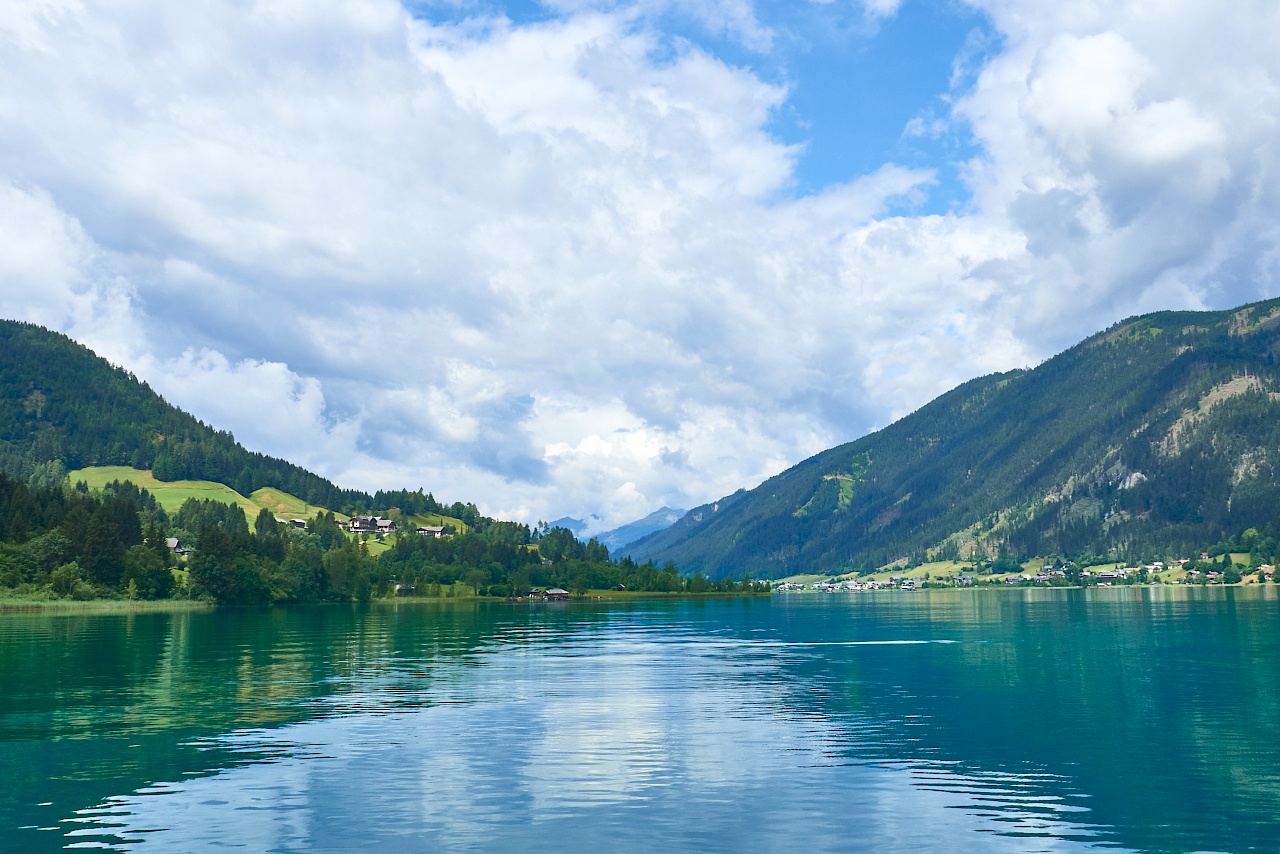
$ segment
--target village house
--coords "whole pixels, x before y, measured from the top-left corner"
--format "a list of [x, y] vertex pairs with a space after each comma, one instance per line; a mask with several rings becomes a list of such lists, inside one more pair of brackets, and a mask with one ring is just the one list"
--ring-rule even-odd
[[395, 533], [398, 529], [396, 524], [393, 520], [377, 516], [358, 516], [352, 518], [348, 529], [353, 533], [369, 533], [384, 534]]
[[436, 538], [441, 538], [445, 536], [445, 530], [443, 526], [419, 526], [416, 530], [416, 534], [420, 536], [428, 536]]
[[543, 595], [544, 601], [566, 601], [569, 597], [569, 592], [561, 588], [550, 588]]

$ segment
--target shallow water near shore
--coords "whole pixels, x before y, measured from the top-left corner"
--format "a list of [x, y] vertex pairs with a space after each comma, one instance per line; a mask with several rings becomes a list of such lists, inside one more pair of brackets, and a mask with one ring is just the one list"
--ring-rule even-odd
[[580, 604], [489, 604], [293, 608], [261, 612], [0, 615], [0, 850], [43, 851], [75, 846], [130, 851], [425, 851], [1075, 851], [1099, 847], [1137, 851], [1278, 851], [1280, 841], [1280, 600], [1268, 588], [948, 591]]

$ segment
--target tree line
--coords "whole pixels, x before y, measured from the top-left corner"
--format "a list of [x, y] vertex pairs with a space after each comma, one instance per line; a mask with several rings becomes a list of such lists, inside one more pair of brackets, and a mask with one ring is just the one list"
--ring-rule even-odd
[[[371, 554], [368, 542], [343, 532], [332, 513], [323, 512], [301, 529], [277, 520], [263, 508], [251, 523], [239, 506], [189, 498], [176, 513], [168, 514], [149, 493], [126, 480], [92, 492], [82, 485], [52, 488], [29, 484], [0, 474], [0, 586], [20, 594], [85, 599], [112, 597], [155, 599], [174, 597], [203, 598], [227, 606], [363, 601], [395, 595], [507, 597], [525, 595], [530, 589], [561, 587], [574, 593], [617, 588], [640, 592], [767, 592], [769, 584], [682, 576], [674, 565], [637, 564], [628, 557], [616, 562], [598, 541], [581, 542], [567, 529], [488, 520], [471, 532], [446, 539], [403, 534], [381, 555]], [[169, 547], [172, 540], [190, 547], [184, 558]]]

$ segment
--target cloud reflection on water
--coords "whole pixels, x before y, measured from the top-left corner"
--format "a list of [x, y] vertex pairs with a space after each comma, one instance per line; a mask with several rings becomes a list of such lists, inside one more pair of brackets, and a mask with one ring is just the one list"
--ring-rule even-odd
[[[247, 760], [202, 777], [158, 785], [80, 813], [84, 843], [110, 831], [124, 850], [201, 850], [232, 845], [258, 851], [419, 850], [613, 851], [798, 850], [825, 851], [1067, 851], [1098, 843], [1097, 831], [1077, 822], [1082, 807], [1047, 792], [1070, 789], [1068, 781], [1001, 772], [975, 773], [952, 762], [894, 753], [879, 723], [851, 713], [825, 714], [797, 701], [796, 666], [826, 646], [884, 646], [886, 654], [911, 656], [927, 643], [884, 640], [804, 642], [699, 634], [672, 625], [579, 625], [526, 646], [492, 641], [469, 663], [401, 660], [397, 671], [370, 680], [361, 693], [319, 699], [331, 713], [277, 728], [236, 731], [208, 743]], [[419, 675], [419, 707], [405, 707], [415, 669], [430, 669], [431, 680]]]

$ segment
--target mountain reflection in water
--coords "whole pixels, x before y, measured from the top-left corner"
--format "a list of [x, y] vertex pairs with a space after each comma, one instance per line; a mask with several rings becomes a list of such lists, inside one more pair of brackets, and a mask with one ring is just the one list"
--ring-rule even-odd
[[0, 847], [37, 851], [84, 843], [124, 850], [198, 851], [227, 845], [262, 851], [433, 850], [1063, 851], [1101, 846], [1144, 851], [1277, 850], [1280, 800], [1280, 621], [1274, 589], [1172, 590], [1158, 589], [953, 591], [561, 606], [487, 605], [288, 609], [269, 612], [116, 616], [0, 615], [0, 746]]

